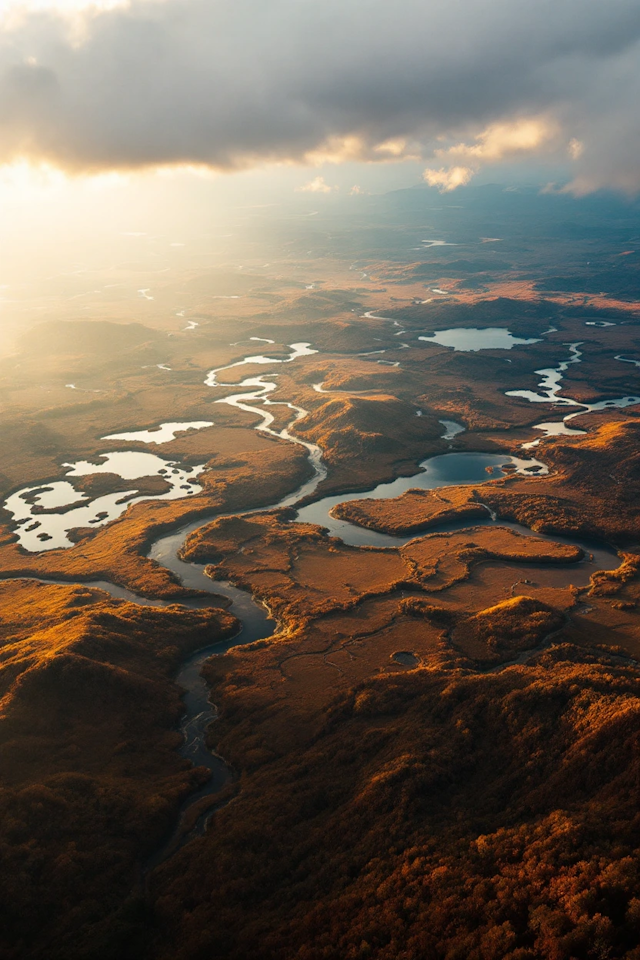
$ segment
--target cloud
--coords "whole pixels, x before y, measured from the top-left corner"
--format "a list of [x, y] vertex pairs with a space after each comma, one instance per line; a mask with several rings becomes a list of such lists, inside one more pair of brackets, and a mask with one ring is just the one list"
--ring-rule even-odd
[[579, 160], [584, 152], [584, 144], [576, 138], [572, 138], [568, 144], [568, 148], [569, 156], [574, 160]]
[[[518, 118], [511, 122], [494, 123], [479, 133], [472, 144], [459, 143], [446, 149], [436, 149], [433, 154], [438, 160], [445, 161], [449, 166], [438, 169], [427, 168], [424, 172], [424, 178], [431, 186], [436, 186], [444, 193], [467, 183], [480, 167], [487, 164], [508, 161], [528, 155], [535, 156], [555, 145], [561, 136], [558, 124], [546, 116], [529, 118]], [[569, 155], [576, 159], [580, 156], [578, 140], [572, 140], [568, 146]]]
[[322, 176], [317, 176], [306, 184], [297, 188], [298, 192], [322, 193], [326, 194], [331, 192], [333, 188], [327, 184]]
[[467, 184], [473, 176], [475, 171], [473, 168], [467, 167], [455, 166], [455, 167], [435, 169], [427, 168], [424, 172], [424, 179], [431, 186], [436, 186], [442, 193], [454, 190], [458, 187]]
[[529, 154], [537, 152], [545, 145], [549, 145], [558, 134], [558, 125], [547, 117], [536, 117], [532, 118], [518, 118], [511, 122], [494, 123], [477, 135], [475, 143], [470, 145], [462, 143], [445, 150], [436, 150], [436, 156], [459, 160], [482, 162], [498, 162], [510, 159], [519, 154]]
[[608, 184], [633, 191], [639, 187], [640, 6], [636, 0], [577, 0], [410, 0], [322, 0], [133, 0], [125, 6], [79, 13], [72, 20], [45, 10], [6, 19], [0, 29], [0, 164], [26, 158], [78, 172], [184, 164], [228, 171], [269, 163], [392, 162], [421, 157], [433, 181], [443, 189], [485, 164], [535, 157], [562, 158], [575, 169], [574, 188], [580, 192]]

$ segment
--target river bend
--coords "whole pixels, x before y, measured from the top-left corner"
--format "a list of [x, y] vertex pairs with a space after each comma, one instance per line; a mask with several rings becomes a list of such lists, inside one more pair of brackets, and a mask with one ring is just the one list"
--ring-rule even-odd
[[[193, 521], [155, 540], [147, 556], [173, 573], [185, 587], [228, 598], [230, 611], [242, 624], [239, 634], [195, 652], [185, 661], [175, 681], [184, 689], [185, 714], [181, 723], [183, 742], [179, 753], [195, 765], [208, 768], [210, 780], [183, 803], [175, 832], [147, 864], [149, 869], [167, 857], [191, 836], [205, 829], [208, 814], [203, 814], [186, 835], [181, 827], [183, 816], [195, 803], [220, 791], [233, 775], [222, 758], [207, 749], [206, 730], [217, 715], [200, 669], [207, 658], [241, 644], [247, 644], [274, 634], [278, 626], [264, 606], [230, 583], [211, 580], [205, 573], [205, 565], [184, 562], [178, 552], [189, 534], [215, 518], [260, 513], [296, 505], [311, 498], [327, 473], [320, 448], [293, 435], [290, 430], [308, 411], [292, 403], [271, 400], [270, 396], [277, 386], [274, 373], [242, 380], [238, 385], [219, 382], [218, 374], [245, 364], [287, 363], [316, 352], [306, 343], [290, 344], [290, 355], [284, 359], [253, 356], [210, 372], [205, 382], [210, 388], [237, 386], [240, 392], [215, 400], [261, 416], [256, 429], [306, 448], [312, 476], [296, 490], [266, 507], [228, 514], [215, 514]], [[375, 499], [395, 497], [412, 488], [430, 489], [484, 482], [514, 473], [529, 477], [549, 472], [543, 462], [504, 455], [450, 452], [422, 461], [419, 474], [376, 485], [368, 491], [324, 497], [297, 510], [295, 522], [319, 524], [348, 545], [396, 549], [416, 536], [391, 536], [357, 526], [331, 516], [335, 504], [354, 499]], [[534, 536], [582, 547], [586, 558], [574, 565], [576, 586], [586, 585], [595, 569], [615, 569], [620, 562], [616, 552], [604, 545], [584, 544], [561, 537], [536, 534], [519, 524], [499, 522], [524, 536]], [[558, 402], [575, 407], [575, 401], [558, 399], [559, 382], [569, 362], [579, 362], [578, 344], [571, 345], [572, 356], [553, 370], [541, 370], [543, 396], [515, 390], [512, 394], [534, 401]], [[87, 586], [102, 589], [114, 597], [145, 605], [165, 606], [169, 601], [149, 600], [106, 581], [83, 582]], [[286, 407], [294, 414], [284, 429], [273, 429], [274, 417], [268, 408], [277, 405]], [[442, 421], [445, 431], [442, 439], [450, 440], [465, 428], [452, 421]], [[467, 521], [439, 526], [436, 532], [446, 532], [471, 526]], [[182, 602], [185, 607], [209, 606], [205, 597]], [[495, 522], [487, 507], [487, 520], [473, 523], [472, 527]], [[174, 430], [179, 424], [162, 424], [160, 429]], [[199, 422], [188, 425], [199, 429], [209, 423]], [[52, 583], [65, 583], [70, 581], [43, 580]], [[606, 404], [590, 406], [602, 409]]]

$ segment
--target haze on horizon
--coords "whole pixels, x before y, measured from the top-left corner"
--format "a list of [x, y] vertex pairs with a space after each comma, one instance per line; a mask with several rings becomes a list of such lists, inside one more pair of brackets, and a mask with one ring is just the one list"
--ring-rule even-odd
[[0, 13], [0, 248], [4, 270], [0, 284], [83, 262], [99, 237], [105, 238], [100, 255], [111, 255], [125, 233], [162, 233], [168, 244], [189, 242], [202, 231], [227, 236], [244, 209], [295, 206], [307, 214], [331, 202], [357, 204], [359, 196], [426, 183], [445, 194], [469, 183], [522, 181], [581, 194], [608, 187], [632, 196], [640, 188], [638, 90], [640, 83], [640, 7], [631, 0], [614, 0], [605, 6], [590, 0], [562, 0], [531, 5], [521, 0], [399, 0], [392, 8], [384, 1], [236, 0], [7, 0]]

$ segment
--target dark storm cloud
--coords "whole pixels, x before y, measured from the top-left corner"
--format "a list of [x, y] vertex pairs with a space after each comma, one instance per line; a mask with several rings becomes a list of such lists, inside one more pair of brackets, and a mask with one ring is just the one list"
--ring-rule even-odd
[[540, 149], [559, 149], [573, 139], [576, 174], [585, 189], [604, 183], [640, 186], [636, 158], [640, 137], [638, 113], [640, 6], [636, 0], [399, 0], [173, 0], [134, 3], [86, 19], [80, 27], [53, 15], [34, 14], [0, 32], [0, 162], [20, 156], [46, 159], [71, 169], [123, 168], [184, 162], [231, 169], [274, 160], [298, 160], [317, 153], [384, 159], [400, 146], [378, 148], [387, 141], [407, 140], [406, 150], [428, 158], [440, 136], [472, 139], [488, 126], [543, 115], [555, 135], [541, 138]]

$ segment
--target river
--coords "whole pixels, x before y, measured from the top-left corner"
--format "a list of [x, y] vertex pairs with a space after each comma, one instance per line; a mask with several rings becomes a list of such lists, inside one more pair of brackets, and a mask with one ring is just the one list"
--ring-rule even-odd
[[[194, 834], [204, 831], [210, 811], [199, 817], [193, 828], [185, 834], [181, 826], [186, 812], [203, 798], [218, 793], [233, 776], [224, 760], [206, 747], [206, 731], [217, 714], [201, 671], [205, 660], [240, 644], [247, 644], [274, 634], [279, 627], [264, 606], [230, 583], [211, 580], [205, 573], [205, 565], [185, 562], [178, 553], [188, 535], [221, 514], [210, 514], [155, 540], [147, 556], [172, 572], [185, 587], [224, 596], [230, 601], [229, 611], [243, 624], [236, 636], [201, 649], [186, 659], [175, 680], [184, 691], [185, 714], [180, 725], [184, 740], [179, 753], [197, 766], [207, 767], [211, 775], [207, 783], [183, 802], [175, 832], [147, 864], [148, 869], [158, 864]], [[368, 491], [321, 498], [300, 508], [295, 515], [296, 522], [318, 524], [348, 545], [397, 549], [415, 536], [393, 537], [363, 528], [331, 516], [335, 504], [354, 499], [375, 499], [395, 497], [412, 488], [430, 489], [485, 482], [512, 474], [531, 476], [548, 472], [544, 462], [497, 454], [450, 452], [423, 460], [418, 474], [375, 485]], [[291, 434], [292, 426], [308, 412], [293, 403], [269, 399], [277, 385], [263, 376], [246, 378], [238, 384], [219, 383], [218, 374], [244, 364], [285, 363], [315, 353], [307, 342], [289, 345], [290, 355], [284, 359], [253, 356], [210, 372], [205, 381], [211, 388], [237, 386], [241, 390], [216, 401], [261, 415], [261, 422], [254, 428], [306, 448], [312, 475], [300, 487], [277, 502], [243, 514], [263, 513], [310, 500], [327, 474], [320, 448]], [[620, 561], [616, 553], [605, 545], [584, 544], [558, 536], [537, 535], [519, 524], [499, 522], [520, 534], [581, 546], [586, 558], [573, 565], [576, 586], [586, 585], [595, 569], [615, 569]], [[530, 400], [556, 401], [559, 380], [568, 363], [579, 361], [577, 345], [572, 345], [573, 357], [552, 371], [544, 370], [546, 395], [527, 395]], [[166, 606], [168, 601], [149, 600], [103, 580], [83, 584], [104, 590], [112, 596], [146, 605]], [[282, 430], [273, 429], [274, 417], [268, 408], [278, 405], [289, 408], [294, 416]], [[445, 431], [442, 439], [450, 440], [465, 428], [452, 421], [442, 421]], [[188, 424], [162, 424], [159, 429], [175, 432], [178, 427], [202, 428], [210, 424], [204, 421]], [[469, 527], [468, 521], [439, 526], [428, 532], [445, 532]], [[208, 605], [207, 599], [186, 600], [183, 605], [192, 608]], [[487, 519], [472, 526], [497, 522], [487, 507]], [[155, 442], [153, 432], [146, 441]], [[171, 465], [177, 476], [179, 468]]]

